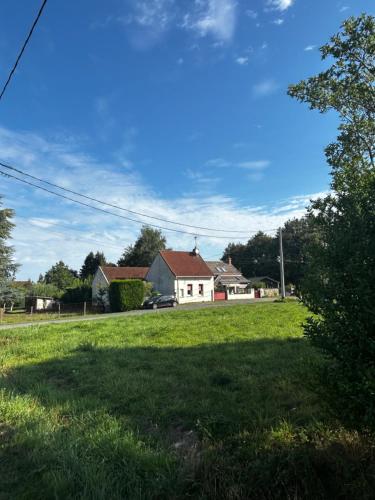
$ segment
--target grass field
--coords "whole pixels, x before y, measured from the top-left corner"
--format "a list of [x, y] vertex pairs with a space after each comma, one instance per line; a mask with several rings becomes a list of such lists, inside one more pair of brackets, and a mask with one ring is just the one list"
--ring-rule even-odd
[[50, 320], [68, 318], [76, 316], [83, 316], [83, 313], [61, 313], [60, 315], [56, 312], [40, 312], [32, 314], [24, 312], [16, 312], [12, 313], [8, 312], [3, 315], [2, 320], [0, 324], [12, 324], [23, 323], [36, 322]]
[[0, 499], [27, 499], [73, 498], [96, 499], [190, 498], [257, 499], [374, 499], [375, 477], [374, 443], [369, 437], [347, 430], [324, 410], [317, 395], [312, 391], [315, 369], [323, 361], [302, 336], [301, 324], [307, 313], [300, 304], [279, 303], [184, 311], [83, 323], [39, 326], [0, 332]]

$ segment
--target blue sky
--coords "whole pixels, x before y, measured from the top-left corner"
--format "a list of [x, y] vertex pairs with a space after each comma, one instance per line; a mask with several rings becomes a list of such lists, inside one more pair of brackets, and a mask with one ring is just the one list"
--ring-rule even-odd
[[[294, 101], [286, 95], [287, 86], [324, 69], [317, 48], [339, 29], [341, 22], [348, 16], [371, 11], [372, 0], [125, 0], [61, 2], [50, 0], [17, 72], [0, 105], [0, 159], [38, 176], [124, 207], [188, 224], [242, 231], [271, 230], [290, 217], [302, 215], [308, 199], [329, 189], [329, 171], [322, 149], [335, 137], [337, 122], [333, 113], [323, 116]], [[78, 269], [88, 251], [103, 250], [110, 259], [117, 261], [123, 247], [134, 241], [140, 225], [85, 209], [0, 177], [0, 190], [6, 206], [14, 208], [17, 214], [13, 243], [17, 260], [22, 264], [18, 278], [35, 278], [59, 259]], [[21, 2], [22, 7], [11, 0], [3, 0], [0, 7], [0, 78], [5, 79], [40, 4], [37, 0]], [[199, 242], [203, 255], [209, 258], [219, 257], [229, 240], [200, 237]], [[165, 231], [169, 245], [176, 249], [191, 249], [194, 237]]]

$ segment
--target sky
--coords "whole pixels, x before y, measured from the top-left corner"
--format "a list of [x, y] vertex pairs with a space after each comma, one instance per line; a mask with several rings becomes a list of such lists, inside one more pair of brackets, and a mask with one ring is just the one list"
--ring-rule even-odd
[[[289, 218], [302, 216], [309, 201], [329, 191], [330, 179], [323, 148], [336, 138], [337, 118], [332, 112], [322, 116], [287, 96], [288, 85], [314, 75], [326, 68], [330, 61], [321, 61], [319, 47], [338, 31], [343, 20], [352, 15], [374, 12], [373, 0], [122, 0], [63, 2], [49, 1], [11, 83], [0, 103], [0, 160], [26, 172], [67, 188], [127, 209], [193, 227], [171, 224], [113, 209], [119, 215], [134, 218], [136, 222], [90, 209], [0, 176], [0, 194], [4, 205], [16, 211], [12, 243], [20, 267], [17, 279], [35, 279], [60, 259], [78, 271], [88, 251], [103, 250], [108, 260], [116, 262], [125, 247], [134, 242], [143, 222], [163, 226], [169, 247], [178, 250], [193, 249], [195, 233], [203, 258], [218, 259], [229, 242], [245, 242], [257, 229], [272, 233]], [[0, 83], [5, 80], [40, 5], [39, 0], [2, 0], [0, 7]], [[168, 228], [189, 233], [172, 232]]]

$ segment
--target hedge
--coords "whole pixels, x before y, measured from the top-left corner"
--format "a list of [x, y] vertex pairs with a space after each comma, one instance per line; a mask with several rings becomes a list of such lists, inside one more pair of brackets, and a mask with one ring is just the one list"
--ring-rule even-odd
[[112, 312], [119, 312], [139, 309], [143, 304], [145, 288], [142, 280], [134, 279], [128, 280], [113, 280], [110, 285], [109, 290], [109, 295], [110, 307]]

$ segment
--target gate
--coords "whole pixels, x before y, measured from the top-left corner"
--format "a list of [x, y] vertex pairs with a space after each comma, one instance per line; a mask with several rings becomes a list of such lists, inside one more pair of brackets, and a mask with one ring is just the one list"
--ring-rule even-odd
[[226, 300], [226, 292], [224, 291], [215, 291], [214, 294], [214, 299], [215, 301]]

